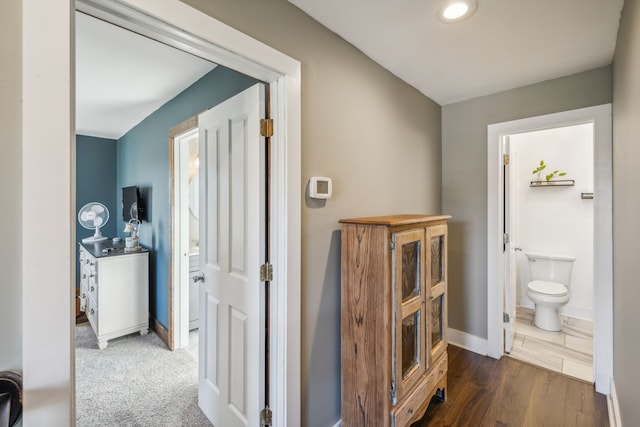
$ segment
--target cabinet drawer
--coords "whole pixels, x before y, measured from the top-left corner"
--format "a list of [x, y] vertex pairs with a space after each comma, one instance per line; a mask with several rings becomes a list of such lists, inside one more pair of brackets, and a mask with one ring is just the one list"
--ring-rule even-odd
[[[420, 382], [416, 388], [410, 393], [404, 401], [400, 403], [397, 407], [391, 414], [391, 426], [407, 426], [410, 422], [415, 421], [414, 418], [419, 411], [421, 412], [425, 410], [429, 403], [432, 395], [428, 395], [433, 391], [433, 389], [444, 376], [447, 371], [447, 353], [445, 352], [441, 358], [431, 367], [426, 375]], [[425, 401], [425, 396], [429, 396], [426, 400]]]
[[80, 300], [80, 311], [84, 312], [88, 311], [87, 307], [88, 307], [89, 296], [88, 289], [86, 283], [81, 283], [80, 294], [79, 296]]
[[81, 268], [80, 275], [80, 283], [81, 287], [83, 286], [86, 288], [88, 284], [88, 279], [89, 275], [85, 272], [83, 268]]
[[91, 298], [87, 298], [87, 300], [88, 308], [86, 312], [88, 319], [91, 324], [94, 331], [98, 336], [98, 309], [96, 304]]
[[88, 277], [95, 276], [96, 272], [96, 260], [89, 256], [87, 256], [84, 261], [81, 269], [82, 273]]
[[88, 293], [95, 302], [97, 305], [98, 303], [98, 281], [93, 279], [96, 279], [96, 277], [90, 277], [88, 281], [87, 286]]

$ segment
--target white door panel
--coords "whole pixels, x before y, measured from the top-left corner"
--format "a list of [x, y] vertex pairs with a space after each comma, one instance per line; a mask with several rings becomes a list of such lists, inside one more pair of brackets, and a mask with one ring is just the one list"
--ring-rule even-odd
[[260, 305], [262, 289], [258, 269], [264, 258], [265, 171], [264, 166], [265, 153], [259, 126], [264, 110], [264, 86], [256, 85], [199, 116], [201, 173], [200, 236], [200, 269], [206, 278], [200, 288], [200, 317], [201, 321], [200, 342], [199, 406], [216, 427], [253, 426], [259, 424], [259, 414], [263, 400], [264, 352], [264, 311]]

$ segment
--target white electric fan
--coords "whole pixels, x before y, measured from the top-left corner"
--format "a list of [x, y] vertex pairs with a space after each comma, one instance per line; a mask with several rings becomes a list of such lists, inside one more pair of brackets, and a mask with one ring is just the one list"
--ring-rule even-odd
[[93, 236], [82, 239], [82, 243], [93, 243], [108, 239], [101, 235], [100, 228], [106, 224], [109, 218], [109, 212], [105, 205], [98, 202], [91, 202], [84, 205], [80, 210], [78, 214], [78, 222], [85, 228], [91, 230], [96, 230]]

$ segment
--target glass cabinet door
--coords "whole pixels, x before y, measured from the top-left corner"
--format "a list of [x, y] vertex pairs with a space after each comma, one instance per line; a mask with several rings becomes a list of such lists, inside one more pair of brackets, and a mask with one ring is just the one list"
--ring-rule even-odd
[[444, 316], [443, 318], [444, 310], [444, 294], [442, 294], [430, 300], [430, 337], [431, 339], [430, 346], [431, 351], [444, 341]]
[[393, 277], [393, 311], [392, 340], [393, 344], [392, 375], [392, 388], [391, 395], [392, 403], [403, 397], [422, 376], [426, 370], [426, 331], [425, 327], [426, 311], [425, 279], [424, 275], [425, 251], [425, 238], [424, 229], [418, 229], [404, 232], [394, 233], [392, 239], [394, 246], [392, 253]]
[[435, 362], [440, 355], [446, 348], [447, 312], [446, 290], [447, 284], [447, 260], [446, 256], [447, 250], [447, 225], [439, 225], [426, 228], [426, 240], [428, 245], [426, 259], [428, 270], [428, 283], [427, 287], [428, 299], [428, 307], [429, 313], [426, 327], [428, 331], [427, 344], [429, 355], [429, 365]]

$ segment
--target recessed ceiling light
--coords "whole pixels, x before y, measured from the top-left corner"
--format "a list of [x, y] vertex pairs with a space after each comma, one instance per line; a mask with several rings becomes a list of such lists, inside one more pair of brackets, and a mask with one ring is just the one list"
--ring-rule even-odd
[[453, 1], [447, 1], [444, 5], [444, 7], [440, 10], [439, 17], [443, 22], [456, 22], [466, 18], [472, 14], [475, 10], [477, 5], [475, 0], [455, 0]]

